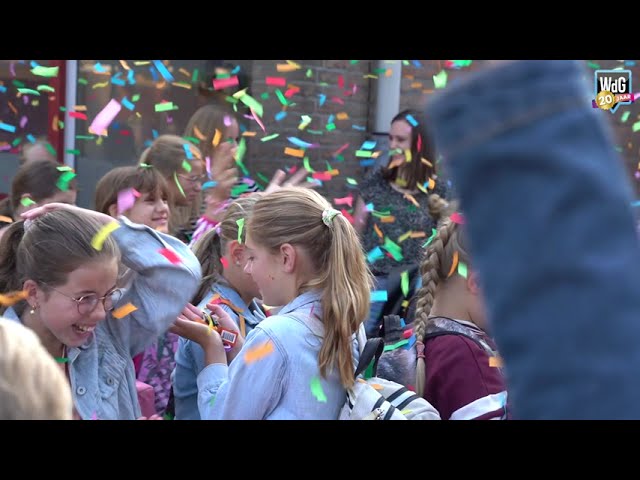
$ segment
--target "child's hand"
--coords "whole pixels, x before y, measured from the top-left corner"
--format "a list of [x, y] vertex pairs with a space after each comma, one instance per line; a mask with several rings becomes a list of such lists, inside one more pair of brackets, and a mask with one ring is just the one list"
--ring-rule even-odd
[[54, 202], [31, 209], [21, 214], [21, 217], [25, 220], [32, 220], [51, 211], [58, 210], [66, 210], [85, 213], [95, 218], [102, 223], [106, 225], [107, 224], [115, 221], [114, 218], [102, 213], [72, 205], [64, 203], [60, 203]]
[[142, 416], [136, 419], [139, 420], [163, 420], [163, 419], [160, 415], [156, 414], [154, 414], [149, 417]]
[[282, 169], [278, 169], [273, 176], [269, 184], [265, 190], [265, 193], [276, 191], [282, 188], [292, 186], [296, 187], [313, 188], [317, 187], [319, 183], [313, 182], [303, 181], [309, 173], [304, 167], [295, 173], [289, 180], [285, 181], [286, 174]]
[[222, 340], [218, 332], [210, 326], [207, 325], [203, 319], [202, 311], [191, 304], [187, 304], [172, 326], [169, 329], [169, 331], [189, 340], [193, 341], [199, 344], [205, 352], [205, 361], [207, 365], [213, 363], [227, 363], [227, 359]]

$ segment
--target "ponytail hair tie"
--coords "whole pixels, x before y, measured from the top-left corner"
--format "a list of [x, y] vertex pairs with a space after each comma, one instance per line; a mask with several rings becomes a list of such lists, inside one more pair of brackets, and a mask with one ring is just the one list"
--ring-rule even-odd
[[323, 211], [322, 216], [322, 220], [325, 225], [329, 227], [330, 226], [332, 221], [335, 216], [341, 213], [341, 212], [332, 208], [328, 208]]

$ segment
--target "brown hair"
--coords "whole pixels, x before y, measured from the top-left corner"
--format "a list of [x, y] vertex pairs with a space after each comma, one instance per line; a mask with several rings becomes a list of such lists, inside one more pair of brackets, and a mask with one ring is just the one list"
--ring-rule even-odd
[[372, 284], [372, 276], [368, 268], [365, 255], [355, 229], [343, 215], [336, 215], [327, 226], [323, 221], [323, 212], [331, 207], [328, 201], [318, 193], [308, 188], [288, 187], [262, 196], [255, 205], [248, 226], [249, 235], [258, 244], [276, 253], [282, 244], [287, 243], [303, 248], [313, 262], [318, 276], [300, 288], [300, 293], [313, 288], [322, 289], [322, 320], [325, 332], [318, 358], [321, 375], [326, 378], [327, 369], [336, 367], [343, 385], [348, 388], [354, 384], [354, 370], [352, 352], [352, 336], [368, 316]]
[[0, 420], [71, 420], [73, 408], [72, 396], [69, 384], [59, 366], [43, 346], [35, 333], [19, 323], [0, 318]]
[[[429, 317], [438, 285], [446, 280], [457, 267], [456, 263], [470, 264], [467, 242], [460, 225], [452, 221], [445, 213], [451, 211], [453, 206], [448, 203], [437, 194], [432, 194], [429, 198], [429, 213], [435, 221], [444, 217], [435, 235], [427, 247], [420, 269], [422, 277], [422, 286], [416, 294], [417, 300], [414, 328], [418, 345], [422, 345], [430, 321]], [[416, 372], [416, 394], [424, 396], [425, 380], [425, 365], [424, 358], [418, 356]]]
[[[436, 173], [435, 166], [436, 161], [434, 148], [422, 114], [416, 110], [407, 109], [400, 112], [393, 118], [391, 123], [398, 121], [403, 121], [409, 124], [411, 128], [411, 154], [412, 160], [398, 167], [390, 168], [386, 167], [382, 168], [382, 174], [385, 179], [389, 181], [396, 181], [399, 177], [407, 182], [406, 188], [412, 190], [426, 182], [430, 177]], [[419, 123], [415, 127], [408, 117]], [[430, 163], [425, 163], [423, 159]]]
[[[37, 137], [33, 143], [23, 143], [22, 145], [19, 159], [20, 165], [36, 160], [48, 160], [58, 165], [55, 149], [52, 146], [46, 137]], [[46, 154], [40, 153], [31, 153], [36, 151], [33, 147], [41, 147], [45, 149], [47, 153]]]
[[[234, 119], [239, 123], [237, 115], [228, 104], [216, 103], [202, 106], [191, 116], [185, 129], [184, 137], [197, 138], [199, 141], [198, 145], [202, 153], [202, 158], [211, 157], [214, 148], [213, 143], [217, 129], [222, 136], [226, 128], [224, 120], [227, 116]], [[226, 140], [221, 137], [220, 142]]]
[[[88, 262], [102, 259], [119, 258], [119, 251], [115, 241], [110, 235], [105, 241], [100, 251], [94, 249], [90, 243], [103, 225], [87, 213], [65, 210], [55, 210], [29, 221], [29, 225], [25, 233], [24, 221], [15, 222], [8, 227], [0, 242], [0, 292], [12, 292], [21, 290], [25, 280], [31, 279], [46, 288], [45, 284], [53, 287], [63, 284], [67, 281], [67, 275]], [[24, 309], [25, 304], [23, 300], [14, 307], [19, 316]]]
[[169, 191], [165, 178], [153, 167], [131, 166], [126, 166], [113, 169], [104, 175], [98, 182], [96, 186], [95, 199], [95, 209], [100, 212], [109, 215], [109, 207], [117, 203], [119, 192], [132, 188], [143, 194], [153, 193], [164, 199], [168, 199]]
[[[261, 194], [255, 193], [238, 199], [229, 204], [219, 225], [202, 236], [193, 246], [193, 250], [202, 267], [202, 280], [200, 286], [191, 303], [197, 305], [202, 301], [213, 280], [217, 282], [222, 280], [222, 265], [220, 260], [228, 242], [238, 239], [239, 228], [237, 221], [244, 218], [246, 226], [253, 208]], [[243, 244], [246, 237], [246, 227], [242, 232], [240, 239]]]
[[[38, 203], [43, 200], [52, 196], [61, 190], [57, 184], [63, 175], [69, 176], [68, 172], [72, 171], [70, 167], [66, 167], [53, 162], [49, 160], [33, 160], [21, 166], [17, 172], [12, 182], [10, 198], [11, 198], [11, 208], [15, 212], [19, 205], [23, 196], [27, 194], [34, 202]], [[68, 189], [72, 190], [76, 190], [77, 186], [76, 179], [74, 178], [66, 183]]]
[[[175, 135], [165, 134], [157, 137], [150, 146], [140, 155], [139, 164], [153, 165], [170, 184], [178, 181], [176, 175], [182, 172], [187, 173], [184, 169], [183, 164], [185, 160], [190, 162], [199, 161], [203, 162], [203, 158], [199, 148], [189, 141]], [[188, 224], [191, 218], [199, 216], [201, 200], [199, 197], [191, 206], [175, 206], [176, 199], [171, 198], [169, 227], [169, 231], [173, 233]], [[187, 160], [185, 145], [189, 148], [193, 155], [193, 160]]]

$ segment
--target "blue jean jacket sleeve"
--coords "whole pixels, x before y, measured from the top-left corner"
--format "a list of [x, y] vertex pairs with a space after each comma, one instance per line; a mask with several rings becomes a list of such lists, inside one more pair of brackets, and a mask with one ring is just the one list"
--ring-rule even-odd
[[[180, 241], [170, 236], [159, 233], [146, 226], [133, 224], [124, 217], [120, 217], [120, 227], [111, 234], [119, 245], [123, 263], [137, 273], [116, 307], [130, 303], [137, 307], [136, 311], [121, 319], [117, 319], [109, 315], [107, 318], [108, 326], [115, 340], [119, 341], [133, 356], [141, 352], [158, 336], [166, 331], [196, 291], [201, 275], [200, 265], [194, 254]], [[173, 264], [158, 251], [166, 247], [176, 253], [181, 260], [179, 264]]]
[[589, 74], [581, 63], [568, 61], [516, 61], [465, 79], [425, 109], [438, 147], [457, 186], [466, 216], [475, 267], [479, 270], [494, 335], [505, 361], [509, 389], [516, 418], [541, 419], [640, 419], [640, 384], [637, 367], [640, 363], [640, 267], [640, 250], [630, 207], [631, 193], [621, 160], [616, 154], [605, 122], [608, 112], [592, 109], [590, 85], [582, 79]]
[[[286, 388], [286, 373], [287, 358], [286, 353], [277, 342], [259, 327], [249, 333], [243, 347], [230, 366], [219, 364], [210, 364], [198, 375], [198, 406], [202, 420], [230, 420], [234, 419], [251, 420], [265, 419], [278, 403], [282, 393]], [[245, 354], [263, 348], [270, 343], [272, 348], [263, 356], [253, 361], [246, 362]]]

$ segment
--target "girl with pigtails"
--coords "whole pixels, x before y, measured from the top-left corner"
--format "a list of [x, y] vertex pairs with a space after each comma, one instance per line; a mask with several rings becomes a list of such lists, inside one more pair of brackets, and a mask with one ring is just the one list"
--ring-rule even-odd
[[378, 376], [415, 387], [415, 392], [431, 403], [439, 412], [442, 419], [458, 420], [475, 419], [508, 419], [507, 394], [505, 381], [494, 341], [487, 332], [489, 326], [478, 275], [473, 268], [468, 242], [464, 230], [464, 218], [460, 213], [444, 216], [450, 205], [435, 193], [429, 200], [430, 215], [435, 219], [444, 218], [428, 243], [421, 265], [422, 286], [417, 292], [415, 318], [411, 326], [416, 342], [411, 350], [397, 349], [383, 353], [378, 366]]

